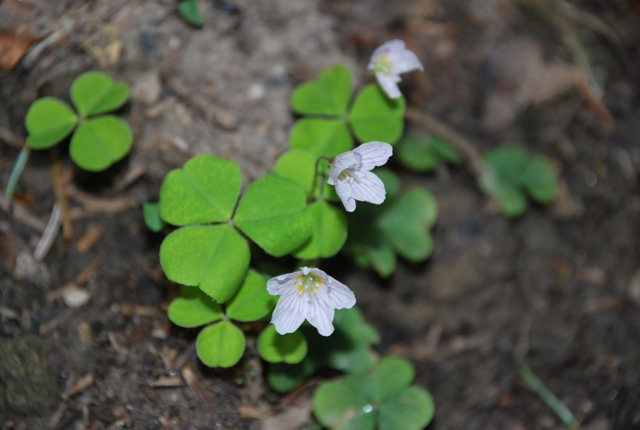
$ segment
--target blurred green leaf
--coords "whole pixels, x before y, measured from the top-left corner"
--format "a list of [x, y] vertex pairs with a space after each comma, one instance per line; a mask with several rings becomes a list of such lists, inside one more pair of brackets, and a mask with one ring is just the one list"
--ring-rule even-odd
[[71, 87], [71, 98], [78, 112], [84, 117], [95, 115], [112, 111], [122, 106], [128, 100], [129, 94], [129, 86], [121, 82], [115, 82], [105, 73], [98, 71], [91, 71], [83, 74], [75, 79]]
[[164, 240], [160, 248], [160, 261], [166, 275], [171, 281], [190, 286], [197, 286], [219, 303], [224, 303], [234, 295], [244, 279], [249, 264], [250, 256], [249, 248], [246, 242], [231, 225], [196, 226], [183, 227], [169, 234]]
[[272, 389], [280, 393], [286, 393], [294, 389], [308, 378], [315, 371], [316, 367], [312, 359], [307, 355], [300, 363], [294, 364], [288, 364], [283, 362], [279, 363], [270, 363], [267, 368], [267, 380]]
[[268, 314], [273, 310], [277, 301], [277, 297], [270, 295], [266, 288], [267, 278], [253, 270], [249, 270], [243, 283], [234, 297], [228, 303], [226, 309], [227, 316], [233, 320], [245, 322], [256, 321]]
[[419, 139], [408, 137], [404, 137], [397, 143], [395, 153], [402, 164], [409, 169], [420, 172], [424, 172], [434, 170], [440, 160], [443, 160], [457, 164], [462, 162], [462, 155], [452, 146], [444, 140], [436, 136], [432, 136], [425, 139]]
[[119, 117], [108, 115], [82, 121], [72, 137], [69, 151], [74, 162], [83, 169], [91, 171], [101, 171], [123, 158], [130, 151], [133, 139], [132, 133], [128, 124]]
[[159, 207], [159, 203], [152, 203], [148, 202], [143, 204], [143, 214], [145, 223], [150, 230], [154, 232], [159, 232], [163, 229], [165, 224], [160, 215]]
[[300, 363], [305, 357], [307, 353], [307, 342], [303, 335], [298, 331], [288, 334], [282, 335], [278, 334], [273, 324], [269, 324], [262, 332], [258, 339], [257, 346], [260, 356], [265, 360], [271, 363], [278, 363], [282, 362], [290, 364]]
[[198, 7], [197, 0], [183, 0], [178, 6], [178, 11], [181, 17], [188, 23], [196, 27], [201, 27], [204, 22], [204, 16], [199, 13]]
[[296, 122], [291, 131], [290, 138], [290, 144], [291, 148], [296, 148], [305, 150], [312, 154], [316, 157], [323, 156], [330, 158], [353, 149], [353, 140], [347, 126], [343, 120], [339, 119], [307, 118], [302, 118]]
[[75, 127], [78, 121], [78, 117], [67, 104], [53, 97], [45, 97], [35, 101], [30, 107], [25, 118], [25, 124], [28, 134], [26, 141], [27, 145], [33, 149], [46, 149], [58, 143], [66, 137]]
[[346, 112], [348, 103], [351, 96], [352, 86], [351, 75], [348, 68], [343, 64], [339, 63], [322, 71], [319, 76], [315, 81], [304, 83], [298, 86], [294, 91], [291, 97], [291, 104], [293, 111], [299, 114], [341, 115]]
[[270, 174], [255, 181], [246, 190], [239, 204], [233, 221], [237, 227], [269, 254], [278, 257], [288, 254], [298, 248], [311, 237], [312, 229], [312, 221], [310, 216], [306, 211], [306, 195], [303, 187], [293, 181], [274, 174]]
[[162, 185], [160, 193], [160, 212], [162, 217], [166, 222], [176, 225], [182, 225], [228, 221], [232, 216], [239, 194], [242, 181], [240, 168], [234, 161], [210, 155], [198, 155], [189, 160], [182, 168], [171, 171], [166, 177]]
[[241, 330], [229, 321], [223, 321], [204, 328], [199, 334], [196, 340], [196, 347], [197, 353], [201, 361], [206, 365], [210, 367], [230, 367], [236, 364], [243, 355], [245, 347], [245, 338]]
[[361, 142], [380, 141], [393, 144], [401, 137], [404, 126], [404, 120], [405, 102], [404, 97], [393, 99], [388, 98], [377, 84], [370, 84], [360, 91], [349, 114], [349, 119], [353, 130], [356, 136]]
[[553, 202], [557, 195], [558, 185], [558, 173], [554, 166], [543, 156], [537, 155], [532, 158], [520, 179], [524, 187], [532, 198], [538, 202], [544, 204], [549, 204]]
[[398, 429], [409, 430], [423, 430], [432, 420], [435, 413], [435, 406], [431, 395], [426, 391], [420, 387], [412, 386], [404, 390], [381, 405], [379, 413], [379, 430], [394, 430]]
[[313, 403], [314, 413], [319, 422], [324, 426], [332, 429], [341, 430], [375, 430], [376, 414], [371, 404], [355, 389], [344, 379], [336, 380], [322, 383], [316, 390], [313, 397]]
[[223, 312], [219, 304], [214, 301], [197, 287], [181, 286], [181, 295], [172, 301], [168, 309], [168, 318], [175, 324], [179, 326], [189, 328], [201, 326], [219, 320], [223, 317]]

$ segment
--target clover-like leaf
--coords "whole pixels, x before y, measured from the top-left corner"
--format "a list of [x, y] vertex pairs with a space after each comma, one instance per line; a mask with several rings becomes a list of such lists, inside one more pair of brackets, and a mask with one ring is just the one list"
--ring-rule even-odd
[[107, 74], [97, 71], [93, 71], [82, 74], [75, 79], [71, 87], [71, 97], [74, 104], [79, 113], [85, 117], [99, 114], [111, 111], [120, 107], [128, 100], [129, 94], [129, 88], [127, 84], [120, 82], [114, 82]]
[[524, 187], [532, 198], [540, 203], [545, 204], [551, 203], [556, 199], [558, 188], [558, 173], [554, 166], [543, 156], [537, 155], [531, 159], [526, 169], [522, 174], [520, 178]]
[[119, 117], [108, 115], [82, 121], [72, 137], [70, 147], [70, 154], [74, 162], [84, 169], [91, 171], [98, 171], [103, 170], [121, 159], [130, 151], [133, 138], [129, 125]]
[[290, 138], [290, 147], [306, 150], [315, 156], [324, 156], [330, 158], [353, 149], [354, 143], [346, 123], [340, 119], [306, 118], [302, 118], [296, 122], [291, 131]]
[[224, 314], [219, 304], [215, 302], [206, 294], [197, 287], [181, 286], [181, 295], [172, 301], [168, 309], [168, 318], [175, 324], [182, 327], [189, 328], [201, 326], [221, 319]]
[[184, 225], [228, 221], [231, 217], [238, 198], [242, 181], [240, 168], [234, 161], [210, 155], [198, 155], [189, 160], [182, 169], [175, 169], [167, 175], [162, 185], [160, 193], [160, 212], [162, 217], [166, 222], [176, 225]]
[[407, 360], [401, 357], [393, 356], [385, 356], [379, 363], [372, 373], [366, 376], [370, 382], [367, 387], [367, 389], [363, 394], [368, 399], [373, 402], [378, 403], [385, 401], [398, 394], [409, 386], [415, 377], [415, 370], [412, 364]]
[[154, 232], [159, 232], [163, 229], [165, 224], [160, 215], [159, 207], [159, 203], [152, 203], [148, 202], [143, 204], [143, 215], [145, 223], [150, 230]]
[[198, 9], [197, 0], [183, 0], [178, 6], [178, 11], [181, 17], [188, 23], [196, 27], [201, 27], [204, 22], [204, 16], [200, 13]]
[[201, 361], [206, 365], [210, 367], [230, 367], [236, 364], [243, 355], [245, 347], [245, 338], [241, 330], [229, 321], [223, 321], [207, 327], [200, 332], [196, 340], [196, 347], [197, 353]]
[[349, 119], [353, 130], [356, 136], [361, 142], [378, 141], [386, 142], [393, 144], [401, 137], [404, 126], [404, 121], [405, 101], [403, 96], [397, 99], [391, 99], [385, 95], [381, 88], [376, 84], [370, 84], [360, 91], [349, 114]]
[[430, 141], [431, 145], [434, 150], [441, 158], [450, 163], [459, 164], [463, 162], [463, 155], [447, 141], [437, 136], [431, 136]]
[[433, 240], [429, 231], [437, 217], [437, 204], [432, 194], [423, 188], [415, 188], [407, 192], [382, 215], [378, 223], [392, 243], [399, 254], [412, 261], [422, 261], [431, 254], [433, 247]]
[[315, 81], [301, 84], [294, 91], [291, 97], [291, 106], [295, 113], [302, 114], [340, 115], [345, 113], [351, 95], [352, 87], [351, 75], [348, 68], [343, 64], [339, 63], [322, 71], [319, 76]]
[[286, 393], [294, 389], [308, 378], [315, 371], [316, 367], [314, 361], [307, 355], [300, 363], [294, 364], [289, 364], [282, 362], [269, 364], [267, 368], [267, 381], [273, 390], [280, 393]]
[[412, 386], [404, 390], [381, 405], [379, 412], [379, 430], [395, 430], [401, 428], [405, 430], [422, 430], [432, 421], [435, 411], [435, 406], [432, 398], [430, 394], [420, 387]]
[[35, 101], [30, 107], [25, 118], [25, 124], [28, 134], [26, 141], [27, 145], [33, 149], [46, 149], [56, 144], [69, 135], [76, 125], [78, 121], [78, 117], [67, 104], [53, 97], [45, 97]]
[[344, 379], [340, 379], [323, 383], [315, 391], [313, 398], [313, 408], [315, 416], [322, 425], [329, 428], [339, 430], [374, 430], [376, 421], [377, 412], [361, 393]]
[[312, 234], [312, 221], [310, 216], [306, 211], [306, 195], [303, 187], [292, 181], [274, 174], [270, 174], [253, 182], [246, 190], [239, 204], [233, 221], [237, 227], [269, 254], [277, 257], [285, 255], [300, 247]]
[[256, 321], [263, 317], [273, 310], [277, 301], [277, 297], [270, 295], [266, 288], [267, 278], [253, 270], [249, 270], [245, 278], [243, 283], [236, 294], [228, 303], [226, 309], [227, 316], [233, 320], [245, 322]]
[[282, 362], [292, 364], [300, 363], [305, 357], [307, 353], [307, 342], [303, 335], [298, 331], [289, 334], [281, 335], [277, 332], [273, 324], [269, 324], [262, 332], [258, 339], [257, 346], [260, 356], [267, 361], [271, 363], [278, 363]]
[[307, 207], [307, 211], [311, 216], [313, 224], [313, 232], [310, 240], [294, 253], [295, 257], [300, 259], [327, 258], [331, 257], [337, 253], [342, 247], [347, 237], [347, 221], [343, 211], [338, 209], [325, 201], [316, 201]]
[[311, 189], [313, 185], [313, 178], [315, 169], [316, 157], [308, 151], [299, 149], [293, 149], [284, 153], [276, 162], [274, 168], [274, 172], [283, 177], [291, 180], [302, 186], [308, 195], [311, 193]]
[[462, 162], [462, 155], [446, 141], [436, 136], [432, 136], [426, 139], [419, 139], [408, 137], [402, 138], [398, 143], [395, 151], [401, 163], [408, 168], [415, 171], [424, 172], [433, 170], [441, 159], [456, 164]]
[[400, 191], [400, 180], [397, 174], [392, 170], [388, 168], [384, 167], [376, 167], [373, 171], [382, 181], [385, 187], [386, 192], [387, 200], [396, 198]]
[[192, 226], [184, 227], [173, 232], [165, 238], [160, 248], [160, 261], [166, 275], [171, 281], [190, 286], [197, 286], [219, 303], [224, 303], [233, 296], [243, 281], [249, 264], [250, 256], [249, 248], [246, 242], [231, 225], [224, 224], [207, 226]]

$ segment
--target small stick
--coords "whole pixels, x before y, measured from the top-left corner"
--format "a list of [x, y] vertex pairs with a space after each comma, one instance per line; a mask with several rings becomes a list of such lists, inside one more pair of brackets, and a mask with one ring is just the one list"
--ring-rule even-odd
[[28, 54], [23, 58], [23, 63], [27, 68], [31, 68], [35, 63], [42, 52], [49, 47], [56, 44], [73, 30], [74, 24], [74, 20], [65, 16], [61, 20], [62, 24], [60, 28], [32, 48]]
[[0, 210], [2, 210], [9, 215], [11, 219], [14, 219], [18, 222], [40, 233], [44, 232], [46, 228], [44, 222], [28, 211], [22, 204], [15, 202], [9, 208], [9, 203], [1, 193], [0, 196]]
[[0, 140], [4, 141], [10, 145], [17, 149], [23, 149], [25, 146], [25, 141], [10, 130], [10, 129], [0, 126]]
[[461, 152], [466, 159], [473, 173], [478, 176], [484, 172], [485, 168], [483, 157], [476, 147], [470, 143], [467, 139], [444, 123], [432, 116], [415, 108], [408, 108], [405, 112], [405, 118], [410, 121], [420, 126], [426, 130], [443, 138], [453, 145], [457, 150]]
[[60, 160], [56, 153], [53, 163], [51, 166], [51, 173], [53, 190], [62, 216], [63, 234], [65, 241], [70, 241], [73, 237], [73, 233], [71, 221], [69, 214], [68, 200], [67, 200], [63, 186], [62, 179], [62, 169]]
[[58, 203], [55, 203], [49, 221], [43, 234], [34, 252], [34, 257], [36, 261], [42, 261], [52, 246], [61, 224], [61, 213], [59, 209]]
[[531, 370], [527, 365], [521, 365], [519, 371], [520, 375], [529, 387], [536, 394], [552, 409], [569, 429], [575, 429], [580, 425], [569, 409], [553, 394]]
[[181, 373], [186, 383], [196, 396], [204, 405], [206, 410], [211, 411], [212, 409], [206, 393], [203, 388], [199, 383], [195, 374], [192, 369], [190, 365], [187, 365], [182, 368]]

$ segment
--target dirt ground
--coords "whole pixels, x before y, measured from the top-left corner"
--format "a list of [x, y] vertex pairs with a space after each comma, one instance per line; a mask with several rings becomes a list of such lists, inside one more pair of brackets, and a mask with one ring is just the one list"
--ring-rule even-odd
[[[50, 94], [68, 101], [71, 81], [83, 71], [101, 69], [132, 86], [132, 100], [119, 112], [135, 130], [134, 151], [124, 160], [100, 175], [80, 171], [67, 159], [66, 150], [33, 153], [18, 185], [16, 199], [28, 215], [0, 213], [0, 427], [8, 429], [302, 429], [311, 424], [310, 397], [317, 383], [332, 374], [320, 374], [291, 395], [280, 396], [266, 386], [253, 340], [240, 364], [228, 370], [209, 370], [198, 361], [193, 348], [196, 332], [175, 327], [166, 318], [166, 308], [178, 289], [165, 279], [157, 259], [162, 236], [146, 230], [140, 204], [157, 199], [163, 175], [196, 154], [209, 153], [231, 158], [240, 164], [247, 183], [268, 171], [287, 146], [287, 137], [294, 119], [287, 104], [293, 88], [339, 60], [349, 65], [359, 86], [370, 81], [365, 68], [372, 49], [390, 38], [401, 37], [425, 64], [425, 73], [407, 76], [402, 87], [410, 105], [442, 120], [481, 151], [510, 142], [551, 158], [561, 171], [562, 198], [550, 207], [533, 206], [515, 221], [502, 216], [478, 189], [469, 166], [439, 166], [433, 174], [413, 174], [396, 165], [405, 187], [424, 186], [436, 195], [439, 207], [434, 254], [425, 264], [402, 263], [387, 281], [341, 257], [330, 263], [332, 274], [353, 289], [364, 315], [383, 335], [378, 352], [402, 354], [415, 363], [418, 383], [432, 393], [437, 407], [432, 429], [560, 429], [566, 427], [520, 379], [517, 366], [524, 362], [563, 401], [587, 430], [640, 428], [640, 136], [640, 2], [633, 0], [554, 2], [539, 0], [369, 0], [356, 2], [345, 0], [218, 0], [199, 3], [206, 20], [202, 29], [194, 29], [177, 17], [174, 0], [88, 1], [3, 0], [0, 4], [0, 31], [21, 22], [32, 32], [44, 35], [67, 28], [55, 43], [27, 56], [12, 71], [0, 71], [0, 182], [4, 189], [19, 151], [26, 111], [36, 98]], [[59, 235], [41, 263], [33, 255], [54, 203], [50, 165], [55, 158], [63, 160], [63, 177], [74, 220], [71, 241]], [[601, 91], [602, 104], [592, 103], [576, 84], [575, 75], [588, 76], [592, 92]], [[67, 304], [81, 293], [89, 294], [87, 303], [77, 308]], [[426, 131], [408, 122], [406, 133], [422, 137]], [[69, 285], [81, 287], [71, 298]]]

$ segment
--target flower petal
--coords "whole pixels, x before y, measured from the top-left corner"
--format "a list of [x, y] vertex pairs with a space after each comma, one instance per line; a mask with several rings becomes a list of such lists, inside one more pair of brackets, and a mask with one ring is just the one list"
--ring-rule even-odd
[[297, 282], [298, 275], [302, 272], [298, 271], [293, 273], [281, 275], [273, 278], [267, 281], [267, 290], [270, 295], [281, 295], [292, 289], [295, 289]]
[[368, 68], [372, 68], [374, 61], [382, 55], [386, 55], [389, 56], [389, 54], [395, 51], [401, 50], [405, 50], [405, 42], [399, 39], [395, 39], [385, 43], [379, 47], [374, 50], [371, 58], [371, 62]]
[[319, 333], [324, 336], [328, 336], [332, 334], [334, 330], [334, 327], [332, 323], [335, 313], [334, 309], [323, 299], [327, 298], [318, 291], [309, 306], [307, 318], [310, 324], [317, 328]]
[[378, 176], [371, 172], [366, 171], [362, 171], [358, 180], [350, 184], [351, 191], [350, 195], [357, 200], [363, 201], [375, 204], [380, 204], [385, 201], [386, 191], [383, 183]]
[[383, 142], [374, 141], [372, 142], [364, 143], [355, 149], [354, 152], [361, 155], [361, 169], [366, 170], [372, 170], [374, 167], [384, 165], [392, 154], [393, 150], [390, 144]]
[[335, 189], [343, 204], [347, 212], [352, 212], [355, 210], [356, 206], [355, 200], [352, 196], [353, 193], [352, 188], [353, 183], [349, 183], [345, 181], [338, 181], [335, 185]]
[[295, 289], [289, 293], [281, 296], [273, 313], [271, 322], [275, 325], [277, 332], [282, 335], [295, 332], [307, 317], [309, 310], [309, 303], [308, 298], [303, 294], [299, 294]]
[[424, 70], [423, 66], [416, 54], [409, 50], [405, 50], [401, 51], [396, 51], [389, 54], [389, 58], [393, 65], [392, 69], [392, 73], [399, 74], [408, 72], [417, 69]]
[[355, 305], [356, 301], [354, 293], [345, 285], [335, 279], [330, 277], [330, 283], [327, 289], [327, 303], [335, 309], [344, 309], [342, 308], [350, 309]]
[[388, 97], [392, 99], [396, 99], [400, 97], [401, 93], [396, 83], [401, 80], [398, 75], [393, 75], [387, 76], [380, 73], [376, 73], [376, 77], [378, 82]]
[[334, 157], [334, 158], [330, 168], [330, 172], [328, 182], [331, 185], [335, 185], [339, 182], [338, 176], [346, 169], [356, 164], [357, 160], [355, 155], [354, 155], [353, 151], [349, 151]]

